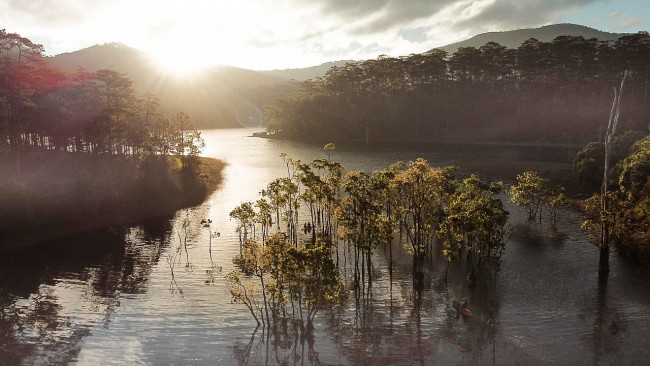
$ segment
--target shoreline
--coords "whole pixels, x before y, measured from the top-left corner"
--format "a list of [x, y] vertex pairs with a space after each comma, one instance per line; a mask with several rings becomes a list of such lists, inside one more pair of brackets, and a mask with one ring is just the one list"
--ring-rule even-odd
[[[130, 160], [118, 160], [111, 157], [63, 156], [55, 152], [49, 159], [67, 165], [79, 164], [79, 174], [63, 180], [54, 188], [46, 187], [42, 190], [52, 189], [51, 196], [40, 196], [32, 191], [39, 189], [46, 179], [57, 180], [56, 171], [48, 171], [42, 166], [32, 169], [31, 175], [38, 175], [36, 180], [26, 176], [23, 181], [3, 181], [0, 187], [0, 200], [4, 207], [0, 229], [0, 252], [9, 252], [42, 245], [69, 236], [101, 230], [108, 230], [129, 226], [156, 217], [171, 215], [180, 209], [193, 207], [201, 203], [220, 186], [223, 180], [223, 169], [227, 163], [213, 158], [199, 157], [193, 167], [192, 177], [180, 169], [162, 173], [152, 169], [136, 177], [128, 176], [142, 168]], [[93, 169], [109, 169], [113, 174], [106, 179], [99, 178], [92, 182]], [[110, 182], [117, 177], [124, 178], [125, 182]], [[21, 190], [31, 192], [27, 195], [14, 193]], [[51, 161], [44, 159], [46, 165]]]
[[580, 149], [584, 147], [585, 142], [566, 143], [564, 142], [545, 142], [541, 141], [535, 142], [521, 142], [490, 140], [484, 141], [462, 140], [450, 140], [442, 141], [438, 140], [416, 139], [399, 140], [391, 139], [369, 139], [366, 145], [365, 139], [338, 139], [335, 141], [325, 139], [313, 138], [298, 138], [268, 133], [264, 135], [257, 132], [247, 137], [261, 138], [272, 140], [282, 140], [309, 143], [321, 143], [323, 144], [332, 142], [336, 144], [349, 145], [354, 144], [358, 146], [362, 146], [375, 147], [380, 146], [397, 147], [406, 145], [425, 146], [439, 146], [443, 147], [448, 146], [505, 147], [553, 148], [575, 148]]

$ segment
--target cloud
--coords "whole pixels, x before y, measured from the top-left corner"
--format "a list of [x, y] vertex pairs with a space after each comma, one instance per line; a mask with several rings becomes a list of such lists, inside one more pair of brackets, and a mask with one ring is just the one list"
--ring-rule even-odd
[[[407, 2], [403, 0], [360, 0], [356, 1], [342, 0], [325, 0], [322, 10], [324, 15], [338, 17], [343, 25], [351, 23], [355, 25], [351, 28], [352, 34], [368, 34], [387, 31], [398, 26], [407, 26], [419, 20], [431, 18], [436, 15], [443, 15], [447, 17], [444, 21], [451, 24], [457, 24], [456, 28], [469, 25], [475, 27], [485, 28], [497, 26], [505, 27], [518, 26], [533, 26], [542, 25], [557, 19], [559, 15], [598, 1], [596, 0], [436, 0], [411, 0]], [[311, 0], [295, 0], [297, 4], [311, 3]]]
[[[601, 0], [328, 0], [315, 1], [311, 0], [236, 0], [224, 1], [196, 0], [155, 0], [143, 1], [121, 0], [58, 0], [54, 6], [51, 0], [0, 0], [0, 24], [9, 31], [17, 32], [44, 45], [48, 54], [67, 52], [94, 44], [115, 41], [146, 50], [163, 50], [171, 44], [182, 44], [186, 47], [204, 50], [203, 57], [215, 57], [215, 63], [228, 63], [244, 67], [260, 68], [264, 62], [268, 68], [308, 66], [338, 59], [361, 59], [374, 58], [381, 54], [397, 56], [424, 51], [467, 38], [481, 32], [540, 26], [559, 21], [564, 15]], [[642, 20], [632, 17], [623, 18], [616, 14], [620, 27], [639, 25]]]
[[609, 14], [609, 18], [617, 22], [613, 27], [613, 29], [621, 30], [625, 30], [637, 26], [645, 24], [645, 20], [617, 11], [615, 11]]
[[[303, 21], [311, 25], [303, 37], [275, 41], [293, 43], [305, 52], [317, 52], [332, 57], [339, 56], [349, 58], [375, 58], [382, 52], [394, 56], [424, 51], [461, 40], [481, 32], [510, 30], [514, 28], [527, 28], [550, 24], [561, 20], [565, 14], [582, 8], [599, 0], [411, 0], [407, 2], [400, 0], [325, 0], [312, 17]], [[291, 0], [297, 9], [314, 5], [312, 0]], [[312, 40], [317, 40], [320, 47], [310, 47]]]
[[371, 11], [359, 15], [363, 20], [364, 14], [367, 21], [353, 28], [354, 34], [364, 34], [380, 32], [388, 30], [398, 26], [408, 25], [413, 22], [422, 19], [428, 18], [454, 2], [449, 0], [443, 1], [410, 1], [407, 6], [403, 1], [384, 0], [382, 7], [369, 7], [366, 9]]
[[547, 0], [543, 1], [531, 0], [488, 0], [486, 1], [460, 1], [455, 3], [457, 17], [449, 16], [448, 20], [452, 23], [451, 30], [476, 29], [483, 31], [496, 31], [509, 30], [515, 28], [529, 28], [556, 22], [566, 13], [582, 8], [597, 0]]
[[108, 2], [101, 0], [88, 0], [84, 1], [74, 0], [57, 0], [55, 5], [51, 0], [31, 0], [27, 1], [21, 0], [2, 0], [0, 3], [5, 14], [9, 14], [13, 17], [17, 17], [34, 24], [47, 25], [52, 25], [65, 24], [71, 21], [77, 21], [83, 17], [87, 12], [100, 10], [106, 6], [108, 6]]

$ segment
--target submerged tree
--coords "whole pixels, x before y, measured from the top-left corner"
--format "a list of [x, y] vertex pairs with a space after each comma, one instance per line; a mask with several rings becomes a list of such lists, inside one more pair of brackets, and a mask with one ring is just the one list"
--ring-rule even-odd
[[239, 239], [240, 247], [243, 247], [244, 243], [249, 239], [248, 237], [249, 233], [253, 231], [255, 215], [255, 212], [253, 208], [253, 204], [250, 202], [245, 202], [240, 205], [234, 208], [230, 213], [230, 217], [235, 219], [237, 222], [236, 230], [239, 235]]
[[[293, 246], [285, 233], [277, 233], [270, 236], [265, 247], [252, 240], [247, 240], [242, 249], [241, 256], [233, 261], [240, 267], [243, 274], [255, 278], [255, 281], [244, 281], [239, 271], [235, 271], [228, 275], [229, 287], [233, 300], [240, 301], [246, 305], [257, 322], [266, 325], [274, 324], [276, 317], [288, 316], [294, 320], [299, 320], [302, 333], [311, 333], [313, 329], [313, 319], [319, 310], [338, 303], [342, 287], [329, 245], [322, 240], [318, 240], [314, 246]], [[286, 308], [287, 303], [291, 305], [290, 314]]]
[[246, 306], [256, 322], [258, 326], [261, 325], [260, 316], [262, 313], [258, 298], [258, 286], [256, 282], [243, 278], [241, 271], [236, 270], [229, 273], [226, 277], [226, 285], [231, 295], [232, 301], [236, 303], [241, 303]]
[[341, 238], [349, 241], [355, 247], [355, 285], [358, 285], [366, 279], [365, 269], [367, 268], [368, 283], [371, 283], [372, 252], [378, 245], [388, 243], [392, 240], [392, 227], [384, 206], [388, 187], [375, 177], [363, 172], [349, 172], [346, 177], [344, 187], [346, 195], [342, 198], [337, 211], [337, 218], [340, 224], [339, 233]]
[[313, 333], [313, 320], [318, 311], [333, 305], [337, 304], [341, 295], [342, 287], [339, 277], [338, 270], [333, 260], [329, 244], [324, 241], [320, 240], [313, 247], [290, 247], [285, 254], [286, 258], [284, 277], [289, 291], [289, 299], [294, 303], [302, 324], [306, 326], [306, 333]]
[[[599, 273], [604, 274], [609, 274], [609, 256], [611, 243], [614, 238], [612, 234], [616, 231], [616, 226], [611, 217], [616, 217], [619, 213], [617, 209], [610, 204], [613, 197], [609, 192], [609, 176], [610, 162], [613, 144], [613, 138], [616, 132], [620, 115], [620, 108], [621, 98], [629, 71], [625, 70], [619, 89], [614, 88], [614, 100], [611, 109], [605, 137], [605, 154], [603, 174], [603, 180], [600, 195], [600, 217], [599, 221], [600, 227], [600, 239], [598, 245], [600, 250], [599, 267]], [[594, 222], [588, 219], [585, 223], [586, 228], [590, 226], [589, 222]], [[592, 201], [597, 200], [592, 197]]]
[[536, 219], [538, 215], [541, 222], [542, 218], [542, 212], [548, 188], [548, 180], [539, 176], [536, 172], [528, 171], [516, 176], [517, 184], [512, 186], [510, 190], [511, 198], [511, 202], [519, 206], [523, 206], [528, 214], [528, 219], [532, 221]]
[[438, 235], [444, 246], [443, 253], [449, 262], [459, 258], [464, 248], [468, 255], [471, 271], [467, 279], [472, 285], [476, 280], [476, 271], [484, 267], [494, 272], [500, 271], [500, 259], [505, 246], [505, 240], [507, 236], [505, 225], [509, 214], [503, 207], [503, 202], [496, 196], [503, 191], [503, 184], [499, 182], [484, 183], [475, 174], [464, 180], [452, 197], [443, 220], [438, 231]]
[[545, 206], [549, 209], [551, 223], [554, 227], [557, 219], [557, 208], [563, 204], [565, 200], [564, 189], [559, 186], [552, 186], [548, 179], [542, 177], [536, 172], [530, 170], [516, 176], [517, 184], [510, 187], [511, 202], [519, 206], [524, 207], [528, 215], [528, 219], [531, 221], [537, 218], [542, 222], [542, 213]]
[[419, 265], [426, 254], [430, 252], [433, 237], [443, 211], [443, 206], [451, 193], [449, 189], [453, 180], [453, 168], [436, 169], [431, 167], [426, 160], [420, 158], [407, 164], [406, 168], [396, 174], [390, 184], [390, 189], [396, 200], [393, 213], [406, 234], [409, 244], [408, 250], [413, 255], [413, 272], [415, 277], [419, 272]]
[[[398, 230], [408, 238], [404, 248], [412, 255], [414, 287], [422, 285], [424, 258], [435, 250], [434, 244], [442, 243], [444, 255], [451, 261], [464, 250], [468, 253], [471, 266], [470, 278], [480, 269], [498, 272], [506, 236], [505, 223], [508, 216], [498, 195], [504, 190], [502, 182], [484, 183], [475, 175], [459, 184], [455, 178], [455, 167], [433, 168], [423, 158], [407, 163], [396, 163], [387, 168], [370, 173], [354, 171], [342, 177], [343, 166], [329, 159], [318, 159], [307, 165], [284, 156], [288, 177], [275, 179], [261, 193], [262, 197], [255, 206], [251, 203], [243, 203], [231, 211], [231, 217], [238, 219], [238, 231], [243, 242], [240, 257], [234, 260], [244, 274], [255, 279], [257, 301], [248, 301], [249, 307], [262, 324], [275, 326], [280, 319], [298, 321], [300, 333], [309, 335], [313, 329], [313, 318], [319, 310], [337, 304], [342, 294], [338, 264], [338, 238], [343, 240], [353, 247], [355, 295], [359, 296], [365, 283], [370, 294], [373, 271], [373, 254], [379, 245], [392, 246], [393, 237]], [[297, 240], [296, 226], [299, 214], [307, 213], [314, 226], [311, 240]], [[275, 233], [269, 233], [273, 211], [278, 220], [281, 216], [286, 223], [286, 231], [281, 231], [282, 225], [277, 225]], [[256, 242], [256, 236], [247, 235], [257, 224], [262, 226], [262, 245]], [[248, 289], [241, 279], [234, 295], [241, 301], [243, 288]], [[330, 233], [337, 226], [337, 237]], [[392, 269], [392, 255], [388, 267]], [[334, 250], [337, 258], [334, 263]]]

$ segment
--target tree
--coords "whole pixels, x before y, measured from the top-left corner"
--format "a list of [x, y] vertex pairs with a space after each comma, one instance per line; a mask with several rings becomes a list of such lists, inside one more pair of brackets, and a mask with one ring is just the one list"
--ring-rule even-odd
[[610, 195], [608, 194], [610, 157], [612, 153], [613, 136], [615, 135], [620, 115], [621, 96], [625, 85], [625, 81], [629, 73], [627, 69], [624, 73], [622, 81], [619, 89], [614, 88], [614, 98], [605, 137], [605, 154], [603, 179], [600, 196], [601, 208], [601, 215], [605, 217], [600, 221], [601, 227], [601, 231], [599, 249], [600, 247], [599, 271], [602, 275], [609, 273], [609, 256], [611, 240], [610, 235], [610, 231], [614, 229], [609, 227], [610, 220], [606, 219], [610, 212], [609, 201]]
[[528, 220], [535, 220], [538, 214], [540, 222], [542, 219], [542, 211], [548, 195], [548, 188], [549, 184], [547, 179], [543, 178], [533, 171], [528, 171], [516, 176], [517, 184], [511, 187], [510, 191], [511, 197], [511, 202], [525, 208], [528, 215]]
[[0, 29], [0, 130], [3, 136], [1, 144], [8, 143], [11, 149], [15, 152], [16, 170], [16, 176], [20, 178], [20, 147], [23, 143], [21, 136], [30, 129], [29, 122], [35, 118], [28, 118], [30, 113], [37, 109], [39, 98], [56, 89], [63, 78], [61, 73], [46, 66], [44, 62], [43, 54], [44, 50], [42, 45], [36, 44], [16, 33], [7, 33], [5, 29]]
[[[228, 275], [228, 287], [234, 300], [245, 304], [257, 322], [267, 325], [271, 324], [272, 318], [279, 314], [279, 306], [284, 306], [289, 300], [294, 310], [291, 314], [294, 320], [300, 320], [302, 334], [313, 332], [313, 320], [317, 312], [321, 309], [337, 304], [342, 290], [342, 286], [336, 266], [333, 262], [329, 244], [320, 239], [312, 247], [290, 245], [289, 237], [283, 233], [277, 233], [270, 236], [265, 247], [252, 240], [246, 241], [242, 248], [242, 255], [233, 261], [241, 268], [241, 272], [235, 271]], [[242, 275], [255, 277], [256, 281], [244, 282]]]
[[196, 128], [191, 118], [186, 114], [182, 112], [178, 112], [175, 116], [172, 122], [177, 131], [171, 150], [174, 154], [180, 157], [184, 168], [187, 167], [188, 157], [197, 157], [205, 146], [205, 142], [201, 136], [201, 134]]
[[242, 273], [238, 270], [233, 270], [226, 277], [226, 285], [231, 295], [233, 302], [238, 303], [242, 303], [246, 306], [256, 322], [258, 327], [261, 325], [259, 314], [261, 314], [261, 308], [257, 299], [258, 288], [255, 282], [251, 281], [247, 281], [242, 277]]
[[596, 185], [602, 181], [602, 170], [604, 159], [604, 144], [600, 142], [590, 142], [581, 150], [575, 156], [573, 163], [574, 169], [578, 174], [580, 181], [583, 185]]
[[616, 242], [618, 250], [623, 254], [650, 262], [650, 136], [646, 136], [635, 144], [630, 155], [619, 164], [620, 173], [618, 183], [621, 198], [625, 203], [625, 208], [623, 212], [623, 222], [625, 223], [624, 238], [617, 238]]
[[[354, 171], [347, 174], [344, 186], [345, 195], [342, 199], [337, 210], [337, 219], [340, 224], [339, 233], [340, 237], [352, 243], [355, 248], [355, 284], [363, 283], [366, 276], [364, 269], [367, 268], [368, 283], [371, 284], [372, 251], [380, 244], [389, 243], [392, 239], [392, 227], [384, 206], [386, 202], [385, 197], [388, 186], [383, 184], [366, 173]], [[359, 273], [359, 260], [361, 260], [361, 273]]]
[[443, 205], [450, 193], [448, 189], [453, 178], [453, 169], [434, 169], [422, 158], [408, 163], [406, 168], [396, 174], [390, 185], [391, 192], [396, 198], [396, 203], [393, 212], [397, 220], [404, 229], [410, 245], [407, 249], [413, 257], [413, 273], [415, 277], [419, 272], [419, 264], [430, 249], [430, 245], [440, 217], [443, 211]]
[[552, 226], [555, 227], [557, 220], [557, 209], [561, 206], [565, 205], [566, 201], [566, 196], [564, 192], [564, 187], [557, 186], [550, 189], [547, 196], [545, 204], [548, 206], [550, 213], [550, 218]]
[[509, 214], [503, 207], [503, 202], [496, 196], [503, 191], [503, 182], [483, 183], [477, 175], [472, 175], [465, 179], [453, 195], [445, 212], [444, 218], [437, 233], [444, 246], [443, 253], [449, 262], [459, 258], [459, 254], [466, 249], [470, 258], [471, 270], [468, 279], [471, 283], [475, 282], [475, 273], [482, 265], [494, 272], [499, 271], [501, 254], [505, 248], [505, 240], [507, 236], [505, 225]]
[[265, 313], [262, 317], [264, 325], [270, 321], [269, 310], [269, 302], [267, 298], [267, 294], [265, 282], [265, 277], [269, 268], [269, 258], [264, 247], [263, 247], [253, 240], [246, 240], [241, 248], [241, 254], [239, 258], [235, 260], [235, 263], [239, 265], [243, 273], [249, 276], [253, 276], [257, 277], [260, 283], [260, 287], [263, 300], [263, 304]]
[[253, 208], [253, 204], [250, 202], [245, 202], [240, 205], [236, 207], [230, 212], [229, 216], [237, 221], [237, 227], [236, 229], [239, 235], [240, 249], [243, 248], [244, 244], [249, 240], [248, 235], [250, 231], [252, 231], [255, 216], [255, 212]]
[[[592, 186], [599, 186], [602, 182], [603, 170], [605, 155], [605, 146], [603, 142], [590, 142], [581, 150], [576, 155], [573, 162], [574, 168], [578, 174], [580, 180], [583, 185]], [[611, 155], [610, 156], [610, 165], [614, 167], [617, 163], [628, 155], [630, 150], [636, 141], [644, 137], [645, 133], [638, 131], [624, 131], [626, 132], [613, 138]]]
[[319, 310], [337, 304], [341, 296], [342, 286], [336, 266], [332, 259], [332, 253], [329, 249], [330, 245], [320, 239], [313, 247], [291, 247], [287, 250], [284, 277], [287, 281], [292, 301], [297, 301], [299, 315], [301, 320], [301, 324], [306, 325], [306, 332], [309, 334], [313, 332], [313, 319]]

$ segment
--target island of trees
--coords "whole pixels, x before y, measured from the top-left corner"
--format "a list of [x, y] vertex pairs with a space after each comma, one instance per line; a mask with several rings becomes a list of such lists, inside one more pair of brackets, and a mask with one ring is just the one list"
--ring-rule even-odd
[[[509, 215], [498, 195], [504, 191], [503, 183], [485, 181], [476, 175], [457, 180], [455, 167], [431, 167], [424, 158], [404, 163], [398, 162], [386, 168], [369, 173], [352, 171], [345, 174], [341, 164], [328, 158], [305, 163], [283, 156], [287, 165], [287, 176], [278, 178], [269, 183], [256, 201], [245, 202], [233, 209], [229, 215], [237, 221], [237, 230], [240, 236], [240, 256], [234, 259], [239, 268], [226, 276], [233, 300], [245, 304], [256, 322], [276, 331], [279, 324], [289, 321], [297, 326], [300, 334], [309, 336], [314, 327], [313, 320], [318, 310], [337, 304], [343, 294], [339, 271], [344, 258], [351, 258], [354, 274], [353, 287], [357, 304], [370, 295], [373, 281], [373, 255], [380, 250], [387, 252], [390, 276], [393, 271], [393, 245], [400, 241], [411, 258], [414, 292], [421, 292], [425, 281], [425, 262], [442, 254], [447, 262], [447, 270], [452, 262], [461, 262], [467, 269], [468, 285], [490, 286], [491, 281], [484, 281], [499, 270], [507, 232], [505, 225]], [[331, 151], [335, 146], [329, 143], [324, 149]]]
[[4, 249], [39, 242], [56, 236], [130, 222], [148, 217], [172, 212], [176, 209], [199, 203], [219, 182], [222, 162], [197, 157], [205, 144], [188, 115], [180, 112], [170, 120], [160, 113], [158, 101], [154, 95], [136, 95], [129, 77], [111, 70], [100, 70], [91, 74], [81, 69], [69, 76], [49, 67], [44, 62], [43, 47], [17, 34], [0, 30], [0, 161], [2, 168], [0, 175], [0, 247]]

